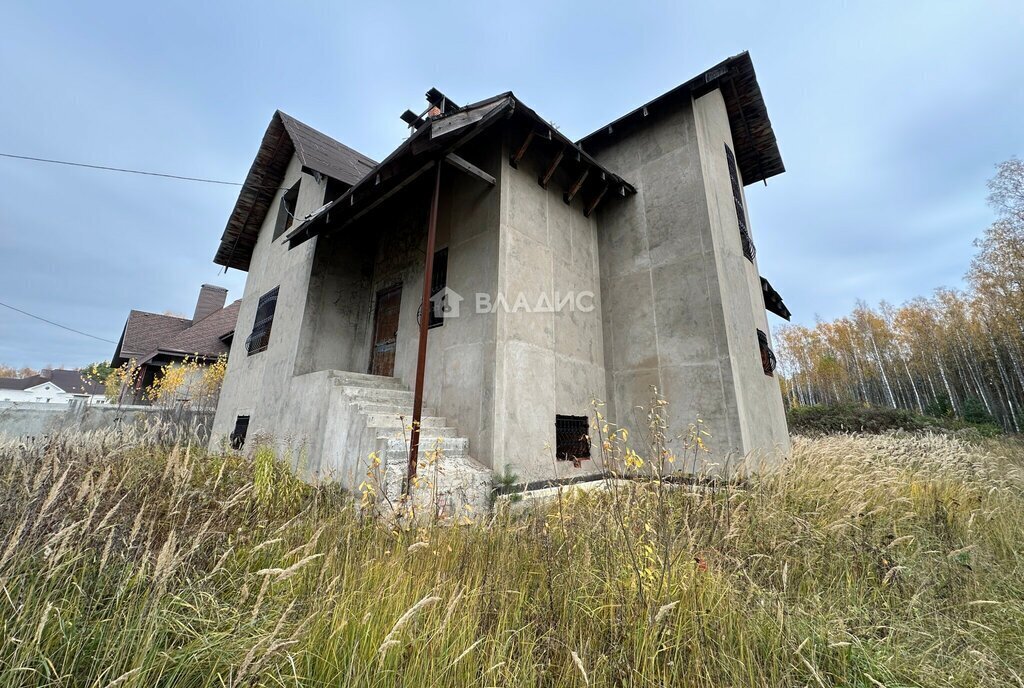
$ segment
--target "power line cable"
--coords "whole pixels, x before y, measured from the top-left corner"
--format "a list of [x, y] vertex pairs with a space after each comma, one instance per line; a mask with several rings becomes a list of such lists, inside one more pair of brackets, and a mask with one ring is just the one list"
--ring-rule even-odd
[[57, 327], [66, 330], [88, 337], [112, 344], [118, 344], [116, 342], [57, 323], [37, 315], [28, 312], [2, 302], [0, 302], [0, 306], [2, 306], [27, 316]]
[[177, 175], [147, 171], [99, 165], [27, 156], [0, 152], [0, 156], [15, 159], [94, 169], [120, 172], [197, 182], [235, 186], [242, 186], [242, 183], [227, 181]]
[[[0, 152], [0, 157], [19, 160], [38, 162], [83, 168], [158, 177], [170, 179], [231, 186], [243, 186], [243, 183], [171, 174], [149, 171], [124, 168], [69, 161], [27, 156]], [[281, 187], [271, 186], [253, 185], [259, 188], [278, 190], [286, 190]]]

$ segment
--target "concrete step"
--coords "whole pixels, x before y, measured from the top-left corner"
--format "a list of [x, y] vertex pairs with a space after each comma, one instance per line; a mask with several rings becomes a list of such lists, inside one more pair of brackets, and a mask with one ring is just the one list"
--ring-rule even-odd
[[[468, 439], [458, 437], [458, 430], [454, 427], [444, 426], [442, 427], [425, 427], [421, 428], [421, 447], [426, 447], [428, 442], [432, 445], [433, 440], [438, 438], [447, 439], [460, 439], [465, 440], [468, 447]], [[401, 428], [377, 428], [377, 440], [388, 440], [403, 441], [408, 444], [409, 429], [404, 430]]]
[[[393, 402], [389, 402], [365, 401], [361, 399], [357, 399], [352, 404], [360, 412], [366, 414], [385, 414], [390, 413], [404, 415], [408, 418], [411, 418], [413, 409], [411, 404], [407, 405]], [[432, 407], [424, 406], [421, 411], [421, 415], [426, 416], [432, 416], [436, 414]]]
[[[410, 428], [412, 423], [412, 417], [411, 413], [407, 415], [384, 413], [386, 414], [366, 414], [368, 428], [369, 427], [392, 429]], [[422, 429], [434, 427], [445, 427], [447, 423], [447, 419], [443, 417], [427, 416], [422, 416], [420, 426]]]
[[332, 374], [331, 377], [335, 385], [358, 387], [364, 387], [380, 389], [399, 389], [406, 390], [400, 379], [388, 376], [381, 376], [340, 371]]
[[345, 383], [356, 385], [395, 385], [402, 386], [401, 380], [396, 377], [346, 371], [335, 370], [329, 374], [332, 379], [343, 381]]
[[402, 405], [407, 405], [411, 408], [413, 401], [413, 393], [407, 390], [341, 385], [340, 386], [344, 395], [354, 401], [359, 400], [377, 403], [396, 403]]
[[[469, 442], [467, 438], [454, 436], [434, 437], [427, 437], [421, 434], [420, 449], [420, 454], [438, 449], [442, 452], [442, 456], [457, 457], [463, 457], [468, 455]], [[385, 448], [391, 453], [401, 456], [407, 456], [409, 449], [409, 439], [386, 437], [380, 439], [384, 441]]]

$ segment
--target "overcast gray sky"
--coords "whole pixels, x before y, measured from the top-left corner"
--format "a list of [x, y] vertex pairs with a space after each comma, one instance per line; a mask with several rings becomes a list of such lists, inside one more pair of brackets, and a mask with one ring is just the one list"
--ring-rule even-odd
[[[741, 50], [750, 50], [788, 172], [747, 191], [761, 270], [782, 294], [799, 323], [842, 315], [859, 299], [899, 302], [942, 285], [959, 286], [973, 249], [971, 242], [992, 221], [984, 184], [998, 161], [1024, 154], [1024, 1], [968, 2], [579, 3], [363, 3], [349, 10], [340, 3], [3, 3], [0, 13], [0, 152], [236, 181], [243, 180], [275, 107], [380, 160], [407, 134], [398, 114], [421, 106], [425, 90], [434, 85], [463, 103], [509, 89], [575, 139]], [[199, 283], [219, 283], [239, 297], [245, 274], [219, 271], [211, 260], [238, 188], [63, 167], [0, 158], [0, 301], [105, 339], [117, 340], [130, 308], [191, 314]], [[0, 308], [0, 364], [77, 366], [110, 357], [115, 347]]]

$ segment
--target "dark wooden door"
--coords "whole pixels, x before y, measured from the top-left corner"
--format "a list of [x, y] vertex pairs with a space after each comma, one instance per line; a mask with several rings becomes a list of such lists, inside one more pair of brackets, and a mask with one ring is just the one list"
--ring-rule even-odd
[[401, 295], [401, 285], [378, 291], [376, 298], [373, 344], [369, 368], [369, 373], [374, 375], [393, 376], [394, 368]]

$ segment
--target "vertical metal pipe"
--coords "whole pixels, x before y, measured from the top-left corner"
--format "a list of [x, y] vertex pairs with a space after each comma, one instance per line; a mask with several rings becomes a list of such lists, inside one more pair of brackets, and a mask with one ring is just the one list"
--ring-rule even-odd
[[430, 300], [435, 247], [441, 171], [442, 163], [437, 160], [436, 165], [434, 188], [429, 216], [422, 298], [420, 313], [418, 349], [414, 394], [413, 414], [407, 475], [404, 484], [404, 493], [409, 495], [412, 481], [417, 471], [425, 369], [431, 304]]

